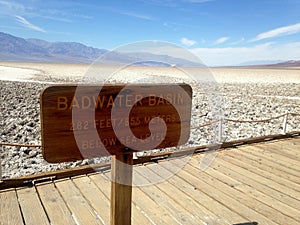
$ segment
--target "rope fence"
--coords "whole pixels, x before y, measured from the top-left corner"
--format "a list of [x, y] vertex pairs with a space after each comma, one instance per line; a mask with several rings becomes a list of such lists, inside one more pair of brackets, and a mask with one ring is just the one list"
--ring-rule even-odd
[[217, 123], [223, 120], [224, 121], [234, 122], [239, 123], [254, 123], [267, 122], [273, 120], [290, 115], [295, 116], [300, 116], [300, 113], [286, 113], [284, 114], [283, 114], [276, 116], [265, 119], [257, 120], [241, 120], [228, 118], [224, 118], [213, 121], [202, 125], [198, 126], [191, 127], [191, 129], [194, 129], [209, 126]]
[[[255, 123], [266, 122], [277, 119], [283, 117], [283, 123], [282, 127], [283, 127], [282, 133], [286, 135], [287, 120], [289, 115], [292, 116], [300, 116], [300, 113], [286, 113], [281, 115], [280, 115], [268, 118], [269, 119], [253, 120], [242, 120], [227, 118], [223, 118], [200, 125], [195, 127], [191, 127], [191, 129], [196, 129], [198, 128], [210, 126], [214, 124], [219, 123], [219, 135], [218, 140], [221, 144], [222, 140], [223, 121], [227, 121], [237, 123]], [[38, 148], [42, 147], [41, 144], [26, 144], [12, 143], [0, 142], [0, 145], [3, 152], [3, 146], [22, 147], [29, 147]], [[2, 177], [2, 173], [1, 158], [0, 160], [0, 183], [3, 182]]]
[[34, 145], [32, 144], [24, 144], [12, 143], [0, 142], [0, 147], [1, 145], [3, 146], [7, 146], [22, 147], [41, 147], [41, 144]]
[[266, 122], [280, 118], [285, 116], [289, 114], [287, 113], [285, 114], [284, 114], [277, 116], [266, 119], [256, 120], [237, 120], [228, 118], [224, 118], [223, 120], [232, 122], [245, 123], [252, 123], [250, 122], [255, 123]]
[[[226, 118], [219, 119], [214, 121], [197, 126], [191, 127], [191, 129], [195, 129], [205, 127], [210, 126], [214, 124], [218, 123], [222, 124], [222, 121], [226, 121], [238, 123], [255, 123], [266, 122], [277, 119], [283, 117], [284, 117], [283, 128], [285, 134], [286, 129], [287, 119], [288, 115], [295, 116], [300, 116], [300, 113], [286, 113], [277, 116], [268, 118], [269, 119], [253, 120], [242, 120]], [[0, 142], [0, 146], [5, 146], [24, 147], [35, 147], [40, 148], [41, 146], [41, 144], [26, 144], [12, 143]]]

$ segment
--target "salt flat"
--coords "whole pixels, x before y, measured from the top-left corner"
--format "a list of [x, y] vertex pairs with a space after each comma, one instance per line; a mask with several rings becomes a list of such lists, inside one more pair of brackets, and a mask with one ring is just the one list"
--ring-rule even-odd
[[279, 69], [267, 68], [213, 68], [212, 71], [213, 75], [215, 76], [217, 81], [224, 83], [229, 83], [233, 82], [240, 83], [300, 83], [300, 69], [278, 68]]
[[[40, 144], [41, 140], [39, 99], [42, 89], [52, 83], [79, 83], [86, 74], [99, 75], [98, 69], [106, 75], [113, 71], [111, 66], [94, 67], [91, 70], [89, 65], [77, 64], [32, 63], [0, 62], [1, 108], [0, 114], [1, 120], [0, 141], [10, 143], [33, 144]], [[197, 70], [188, 67], [189, 72], [201, 76], [199, 80], [208, 74], [212, 74], [216, 82], [220, 84], [218, 96], [220, 100], [219, 105], [225, 118], [244, 120], [257, 120], [270, 118], [287, 113], [300, 113], [300, 69], [292, 69], [286, 68], [276, 69], [254, 68], [216, 68]], [[95, 159], [63, 164], [49, 164], [43, 160], [40, 148], [18, 147], [4, 146], [0, 153], [3, 174], [4, 178], [14, 177], [47, 171], [100, 162]], [[215, 119], [211, 109], [215, 99], [208, 99], [207, 93], [196, 86], [193, 90], [193, 101], [190, 139], [184, 147], [188, 147], [210, 143], [216, 135], [213, 126], [203, 127], [198, 127]], [[112, 76], [111, 83], [126, 81], [137, 83], [142, 77], [153, 83], [172, 77], [171, 81], [180, 81], [185, 75], [184, 71], [176, 68], [162, 67], [124, 67], [115, 72]], [[223, 141], [227, 141], [273, 134], [277, 134], [282, 132], [283, 117], [262, 123], [245, 123], [223, 122]], [[288, 116], [287, 132], [300, 130], [300, 116]]]
[[0, 79], [2, 80], [17, 81], [24, 80], [22, 81], [28, 80], [35, 76], [38, 71], [30, 69], [20, 68], [8, 66], [0, 66]]
[[[100, 74], [102, 72], [106, 73], [115, 72], [114, 76], [115, 80], [121, 77], [131, 75], [125, 79], [134, 81], [142, 77], [161, 76], [179, 78], [186, 75], [185, 72], [189, 73], [190, 72], [194, 75], [198, 73], [197, 79], [201, 80], [204, 73], [212, 77], [217, 83], [300, 83], [300, 68], [243, 68], [239, 67], [225, 68], [207, 68], [203, 69], [185, 68], [180, 69], [167, 67], [123, 67], [120, 71], [115, 71], [109, 66], [98, 66]], [[70, 64], [48, 63], [37, 63], [15, 62], [0, 62], [0, 80], [21, 80], [50, 81], [68, 82], [73, 81], [80, 81], [85, 76], [89, 76], [97, 69], [97, 65], [93, 67], [94, 71], [91, 72], [90, 68], [91, 66], [87, 64]]]

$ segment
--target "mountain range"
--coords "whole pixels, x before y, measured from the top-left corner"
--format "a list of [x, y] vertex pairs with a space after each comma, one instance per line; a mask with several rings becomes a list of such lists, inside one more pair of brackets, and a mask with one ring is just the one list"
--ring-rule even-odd
[[281, 60], [264, 60], [262, 61], [253, 61], [245, 62], [241, 64], [240, 64], [237, 66], [244, 67], [271, 67], [275, 68], [284, 67], [300, 67], [300, 60], [291, 60], [287, 61]]
[[25, 39], [8, 34], [0, 32], [0, 60], [7, 61], [11, 61], [50, 62], [80, 63], [89, 63], [103, 54], [108, 51], [107, 50], [88, 47], [82, 44], [73, 42], [48, 42], [43, 40], [37, 39]]
[[[50, 42], [38, 39], [26, 39], [14, 36], [6, 33], [0, 32], [0, 61], [12, 61], [35, 62], [48, 62], [71, 63], [91, 63], [107, 52], [109, 50], [95, 48], [84, 45], [80, 43], [72, 42]], [[169, 66], [173, 65], [182, 66], [194, 66], [199, 64], [194, 62], [180, 58], [177, 58], [166, 55], [157, 55], [143, 52], [129, 53], [110, 52], [105, 58], [106, 63], [118, 62], [119, 63], [125, 63], [138, 62], [136, 64], [147, 66]]]
[[[75, 42], [50, 42], [39, 39], [26, 39], [14, 36], [6, 33], [0, 32], [0, 61], [12, 61], [35, 62], [48, 62], [71, 63], [91, 63], [107, 52], [109, 50], [91, 47]], [[181, 58], [177, 58], [166, 55], [160, 55], [142, 52], [128, 53], [110, 52], [105, 59], [105, 63], [110, 63], [115, 62], [127, 64], [127, 63], [136, 62], [135, 64], [146, 66], [195, 66], [200, 64]], [[259, 61], [240, 64], [239, 66], [279, 67], [300, 67], [300, 61], [290, 60], [292, 61]]]
[[287, 61], [281, 62], [274, 64], [264, 65], [267, 67], [300, 67], [300, 60], [291, 60]]

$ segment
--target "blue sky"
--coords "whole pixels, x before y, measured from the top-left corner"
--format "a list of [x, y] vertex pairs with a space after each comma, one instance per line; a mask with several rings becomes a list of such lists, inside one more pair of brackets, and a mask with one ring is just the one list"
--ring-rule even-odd
[[138, 0], [120, 1], [88, 0], [84, 1], [58, 0], [0, 0], [0, 31], [25, 38], [38, 38], [50, 41], [71, 41], [80, 42], [86, 45], [106, 49], [113, 49], [121, 45], [138, 41], [149, 40], [159, 40], [169, 42], [186, 48], [195, 54], [205, 63], [211, 66], [234, 65], [250, 61], [281, 60], [300, 60], [300, 0], [294, 0], [164, 0]]

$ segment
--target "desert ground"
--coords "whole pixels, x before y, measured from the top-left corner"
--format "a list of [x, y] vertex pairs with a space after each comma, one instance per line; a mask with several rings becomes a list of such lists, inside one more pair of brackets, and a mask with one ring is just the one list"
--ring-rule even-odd
[[[81, 64], [70, 64], [48, 63], [0, 62], [0, 71], [1, 73], [0, 80], [28, 80], [50, 82], [68, 82], [81, 80], [84, 75], [85, 77], [91, 65]], [[239, 67], [228, 67], [226, 68], [209, 68], [202, 70], [211, 74], [217, 83], [296, 83], [296, 84], [300, 83], [300, 68], [254, 68], [248, 67], [243, 68]], [[168, 75], [172, 76], [181, 75], [181, 71], [171, 69], [162, 67], [158, 68], [154, 67], [139, 67], [130, 69], [135, 75], [135, 73], [139, 76], [142, 74], [164, 76]], [[104, 65], [102, 69], [108, 67]]]
[[[300, 68], [206, 68], [196, 69], [192, 68], [146, 67], [130, 67], [94, 66], [79, 64], [29, 63], [9, 62], [0, 62], [1, 106], [1, 142], [27, 144], [41, 144], [40, 111], [39, 99], [42, 89], [52, 84], [87, 83], [92, 83], [104, 81], [108, 83], [138, 83], [181, 82], [190, 83], [193, 88], [193, 98], [191, 128], [190, 138], [187, 144], [179, 148], [206, 144], [216, 141], [226, 141], [266, 135], [281, 133], [283, 128], [283, 117], [264, 122], [246, 123], [239, 123], [227, 121], [223, 121], [222, 140], [217, 140], [219, 136], [215, 133], [219, 130], [217, 126], [198, 127], [221, 117], [237, 120], [260, 120], [278, 116], [287, 113], [300, 113]], [[43, 159], [40, 148], [2, 146], [0, 156], [3, 178], [9, 178], [82, 165], [108, 160], [107, 158], [84, 160], [70, 163], [52, 164], [48, 163]], [[288, 115], [287, 132], [300, 130], [300, 116], [294, 116]], [[192, 74], [192, 78], [188, 74]]]

